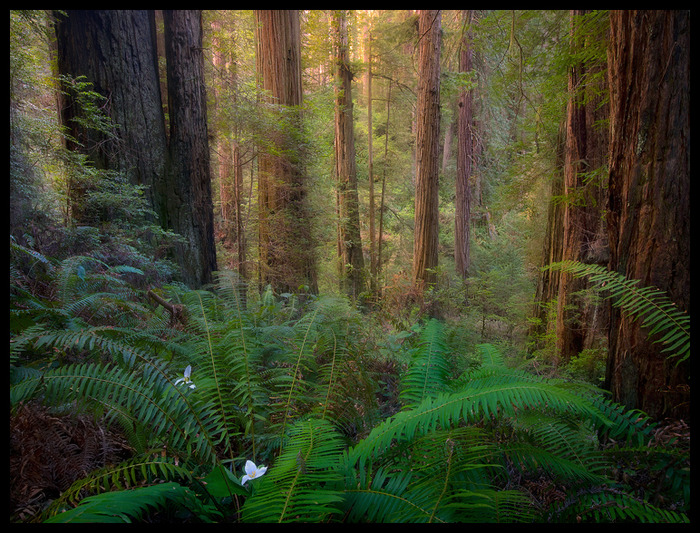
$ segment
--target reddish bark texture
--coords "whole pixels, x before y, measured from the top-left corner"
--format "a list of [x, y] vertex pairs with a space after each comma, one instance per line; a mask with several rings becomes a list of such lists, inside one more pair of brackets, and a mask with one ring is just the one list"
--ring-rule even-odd
[[414, 249], [413, 254], [413, 280], [418, 284], [436, 283], [435, 270], [438, 264], [438, 200], [439, 143], [440, 121], [440, 57], [441, 35], [441, 12], [432, 10], [422, 10], [419, 15], [418, 93], [416, 129], [416, 167]]
[[[611, 150], [609, 164], [609, 207], [608, 226], [612, 269], [630, 278], [640, 280], [641, 285], [653, 285], [665, 291], [681, 310], [689, 312], [690, 264], [690, 162], [690, 11], [616, 10], [610, 14], [609, 66]], [[689, 367], [667, 360], [660, 344], [652, 344], [638, 323], [626, 318], [613, 307], [609, 335], [610, 343], [606, 385], [612, 392], [614, 400], [646, 412], [654, 417], [672, 416], [683, 417], [689, 414]]]
[[269, 284], [278, 292], [298, 292], [301, 286], [306, 286], [313, 292], [317, 292], [314, 251], [312, 244], [306, 196], [303, 155], [295, 134], [299, 132], [301, 125], [302, 88], [299, 13], [295, 10], [257, 10], [255, 14], [257, 26], [256, 31], [257, 48], [256, 65], [261, 86], [267, 94], [265, 100], [274, 116], [269, 132], [270, 146], [262, 149], [258, 159], [259, 195], [259, 230], [260, 280], [262, 284]]
[[[604, 126], [608, 113], [608, 108], [603, 102], [605, 78], [594, 75], [605, 70], [605, 65], [598, 62], [586, 62], [570, 67], [568, 80], [569, 98], [567, 108], [564, 166], [562, 228], [563, 226], [561, 260], [567, 260], [606, 265], [609, 258], [606, 229], [603, 216], [606, 205], [605, 168], [608, 152], [608, 131]], [[607, 323], [606, 307], [580, 294], [588, 285], [586, 280], [561, 273], [558, 286], [556, 334], [558, 355], [564, 362], [602, 341]], [[577, 32], [577, 25], [587, 11], [575, 10], [571, 12], [572, 52], [579, 53], [587, 47], [590, 39], [604, 39], [605, 35]]]

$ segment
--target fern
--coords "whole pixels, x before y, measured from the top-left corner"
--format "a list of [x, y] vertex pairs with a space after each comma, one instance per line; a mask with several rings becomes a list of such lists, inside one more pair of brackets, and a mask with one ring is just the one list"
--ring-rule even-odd
[[191, 470], [181, 465], [177, 465], [173, 459], [159, 457], [150, 457], [143, 456], [125, 461], [117, 465], [112, 465], [92, 472], [87, 476], [74, 482], [69, 488], [61, 493], [40, 516], [38, 520], [42, 521], [64, 511], [67, 507], [77, 505], [86, 494], [96, 495], [106, 492], [129, 489], [134, 487], [153, 483], [163, 479], [191, 482], [193, 478]]
[[552, 506], [549, 512], [550, 521], [559, 521], [570, 522], [574, 520], [578, 522], [590, 522], [599, 523], [632, 521], [646, 523], [685, 523], [689, 520], [684, 514], [658, 508], [644, 501], [639, 500], [624, 492], [613, 489], [598, 489], [594, 490], [584, 490], [568, 498], [564, 504]]
[[329, 422], [323, 420], [311, 419], [297, 422], [289, 428], [289, 435], [282, 452], [277, 458], [264, 477], [257, 481], [250, 481], [254, 485], [251, 496], [246, 501], [241, 510], [243, 520], [254, 522], [323, 522], [331, 519], [339, 513], [338, 503], [343, 499], [339, 489], [341, 478], [339, 466], [343, 444], [338, 434]]
[[45, 403], [57, 405], [73, 402], [90, 405], [94, 408], [100, 406], [108, 416], [114, 418], [117, 414], [149, 427], [153, 438], [157, 437], [174, 449], [182, 449], [201, 458], [202, 462], [210, 462], [216, 459], [215, 449], [221, 432], [220, 421], [208, 406], [192, 402], [182, 389], [173, 385], [174, 379], [166, 374], [164, 370], [156, 365], [145, 367], [141, 372], [129, 371], [116, 366], [107, 366], [91, 364], [76, 364], [49, 370], [36, 377], [23, 380], [11, 388], [11, 406], [36, 395], [41, 395]]
[[652, 342], [666, 345], [661, 352], [668, 353], [668, 358], [677, 358], [677, 364], [689, 358], [690, 354], [690, 315], [679, 310], [675, 305], [660, 289], [651, 286], [638, 287], [639, 280], [629, 279], [618, 273], [610, 271], [603, 266], [572, 261], [556, 262], [544, 268], [557, 269], [577, 277], [586, 277], [600, 290], [606, 291], [616, 307], [620, 307], [632, 320], [641, 321], [641, 326], [646, 329], [650, 338], [657, 335]]
[[410, 440], [416, 436], [438, 427], [451, 427], [463, 420], [468, 423], [478, 422], [493, 416], [514, 416], [518, 410], [531, 409], [548, 409], [557, 412], [567, 412], [596, 421], [604, 425], [609, 424], [601, 411], [578, 395], [557, 384], [525, 381], [514, 382], [503, 382], [496, 377], [488, 381], [482, 381], [478, 387], [469, 387], [459, 392], [449, 394], [442, 393], [433, 398], [429, 398], [411, 410], [402, 412], [377, 426], [370, 434], [353, 449], [352, 456], [357, 462], [361, 463], [387, 449], [394, 440]]
[[401, 382], [402, 388], [400, 396], [406, 406], [411, 406], [415, 405], [439, 392], [446, 390], [450, 374], [450, 361], [442, 323], [435, 319], [431, 319], [424, 328], [421, 334], [418, 346], [414, 351], [411, 363]]
[[[360, 469], [358, 481], [349, 480], [346, 484], [346, 503], [348, 520], [366, 522], [420, 522], [433, 523], [456, 522], [509, 522], [526, 520], [531, 516], [527, 506], [525, 495], [517, 491], [497, 490], [493, 482], [502, 466], [493, 462], [498, 460], [498, 448], [487, 440], [486, 432], [473, 427], [462, 427], [429, 433], [409, 443], [396, 445], [385, 457], [374, 475], [368, 476]], [[507, 508], [510, 503], [519, 502], [514, 508]]]
[[213, 509], [205, 507], [189, 488], [171, 482], [135, 489], [109, 492], [85, 498], [76, 508], [66, 510], [45, 521], [49, 523], [130, 523], [141, 518], [150, 511], [165, 508], [169, 503], [189, 510], [202, 520], [208, 521], [214, 513]]

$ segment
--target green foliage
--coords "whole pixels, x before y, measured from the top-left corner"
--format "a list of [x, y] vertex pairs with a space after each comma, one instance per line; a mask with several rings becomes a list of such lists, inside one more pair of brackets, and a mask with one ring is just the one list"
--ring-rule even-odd
[[[533, 521], [540, 516], [514, 478], [543, 476], [578, 490], [572, 498], [585, 498], [591, 487], [619, 491], [607, 478], [611, 454], [602, 452], [599, 439], [613, 439], [623, 447], [644, 445], [652, 434], [647, 419], [608, 402], [595, 388], [536, 376], [508, 367], [502, 352], [494, 345], [480, 344], [472, 358], [481, 364], [454, 378], [450, 371], [451, 348], [443, 324], [433, 319], [418, 330], [403, 383], [404, 410], [374, 425], [367, 436], [346, 447], [347, 396], [358, 406], [357, 380], [347, 376], [357, 372], [357, 322], [346, 301], [314, 299], [302, 305], [291, 295], [279, 301], [266, 291], [258, 301], [243, 309], [234, 276], [222, 274], [212, 291], [170, 291], [170, 301], [185, 308], [187, 332], [151, 334], [148, 329], [89, 324], [91, 315], [67, 329], [52, 329], [49, 322], [25, 329], [16, 340], [15, 354], [52, 349], [87, 356], [93, 361], [39, 365], [31, 371], [14, 370], [10, 394], [12, 407], [35, 397], [56, 408], [73, 404], [92, 411], [106, 423], [121, 426], [134, 443], [134, 456], [120, 465], [107, 466], [76, 482], [43, 515], [56, 520], [139, 520], [147, 513], [187, 512], [188, 520], [297, 521], [361, 521], [472, 522]], [[65, 293], [73, 301], [100, 302], [110, 298], [94, 279], [101, 296], [84, 297], [90, 284], [79, 285], [88, 272], [65, 278]], [[268, 466], [267, 474], [242, 486], [231, 470], [249, 457]], [[682, 520], [684, 515], [662, 512], [645, 503], [608, 516]], [[548, 509], [553, 520], [565, 519], [578, 502]], [[194, 388], [176, 382], [186, 364], [191, 365]], [[68, 514], [59, 512], [80, 499], [84, 501]], [[146, 509], [141, 493], [151, 498], [152, 508]], [[114, 515], [113, 505], [122, 505], [121, 514]], [[70, 308], [83, 313], [88, 306]], [[624, 505], [620, 498], [609, 505]]]
[[173, 482], [169, 482], [136, 489], [110, 492], [85, 498], [78, 507], [64, 511], [47, 520], [46, 523], [130, 523], [136, 521], [153, 508], [158, 509], [170, 504], [189, 510], [208, 523], [213, 510], [205, 507], [195, 496], [190, 489], [181, 486]]
[[641, 326], [646, 329], [653, 342], [665, 345], [661, 352], [668, 353], [668, 358], [677, 358], [677, 364], [690, 357], [690, 316], [677, 308], [673, 302], [659, 289], [652, 286], [638, 287], [639, 280], [629, 279], [619, 273], [610, 271], [602, 266], [571, 261], [550, 264], [547, 268], [560, 270], [576, 277], [586, 277], [598, 289], [605, 292], [606, 297], [613, 299], [613, 305], [620, 308], [632, 320], [641, 322]]
[[442, 323], [435, 319], [431, 319], [423, 329], [418, 345], [413, 352], [411, 364], [402, 378], [401, 400], [408, 406], [413, 406], [445, 389], [447, 385], [451, 369], [450, 360], [444, 335]]
[[338, 468], [342, 457], [343, 440], [330, 423], [323, 420], [311, 419], [297, 421], [289, 431], [288, 440], [285, 444], [282, 452], [275, 460], [274, 468], [258, 482], [251, 481], [254, 485], [252, 496], [248, 498], [242, 508], [242, 520], [248, 522], [326, 522], [340, 513], [338, 505], [343, 499], [340, 483], [341, 476]]

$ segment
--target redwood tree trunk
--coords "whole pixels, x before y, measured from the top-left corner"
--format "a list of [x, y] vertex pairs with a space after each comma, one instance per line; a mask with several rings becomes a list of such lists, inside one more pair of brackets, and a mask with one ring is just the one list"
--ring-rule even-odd
[[[569, 70], [569, 98], [567, 108], [564, 169], [563, 238], [561, 260], [567, 260], [606, 265], [609, 259], [606, 229], [603, 214], [607, 203], [605, 198], [607, 181], [605, 169], [608, 153], [608, 130], [602, 126], [608, 115], [607, 107], [602, 101], [605, 79], [593, 76], [606, 68], [602, 61], [590, 60], [573, 65]], [[603, 344], [606, 324], [606, 307], [580, 293], [588, 286], [586, 279], [576, 279], [562, 272], [559, 280], [556, 325], [557, 355], [566, 362], [586, 348]], [[581, 34], [578, 27], [586, 11], [574, 9], [571, 13], [572, 53], [579, 54], [588, 47], [606, 38], [605, 34], [599, 35], [591, 29]]]
[[[471, 174], [473, 149], [472, 136], [472, 120], [473, 116], [472, 105], [473, 100], [472, 89], [461, 91], [458, 101], [457, 130], [457, 165], [455, 205], [455, 268], [457, 273], [462, 279], [466, 279], [468, 275], [470, 248], [469, 236], [470, 226], [470, 206], [471, 202], [469, 180]], [[472, 47], [467, 29], [471, 23], [472, 17], [472, 10], [463, 10], [462, 15], [464, 36], [461, 43], [459, 59], [459, 72], [468, 72], [472, 70]]]
[[335, 58], [335, 160], [339, 194], [339, 237], [341, 269], [342, 275], [341, 284], [345, 293], [353, 299], [357, 298], [364, 288], [364, 262], [360, 231], [354, 133], [353, 106], [351, 87], [352, 74], [349, 67], [347, 15], [344, 10], [334, 11], [332, 21], [334, 38]]
[[[690, 162], [690, 11], [612, 11], [610, 18], [609, 70], [611, 118], [608, 228], [610, 244], [610, 268], [632, 279], [639, 279], [642, 286], [653, 285], [665, 291], [681, 310], [689, 312], [690, 266]], [[617, 309], [613, 307], [609, 335], [610, 343], [606, 382], [614, 400], [632, 408], [640, 409], [655, 417], [685, 417], [689, 415], [689, 366], [669, 361], [660, 344], [652, 344], [639, 324], [628, 319]]]
[[178, 247], [176, 260], [181, 264], [185, 283], [197, 287], [212, 282], [212, 272], [217, 269], [213, 225], [213, 208], [211, 191], [209, 150], [207, 129], [206, 96], [204, 83], [201, 12], [197, 10], [165, 10], [163, 14], [165, 26], [165, 41], [167, 68], [168, 104], [170, 115], [169, 178], [167, 190], [161, 191], [167, 202], [165, 222], [176, 232], [185, 237], [186, 242]]
[[[167, 145], [156, 56], [156, 33], [153, 12], [142, 10], [73, 10], [56, 14], [56, 45], [58, 73], [74, 77], [85, 76], [93, 85], [92, 89], [107, 99], [104, 111], [118, 127], [115, 139], [107, 140], [102, 134], [80, 128], [73, 119], [82, 114], [71, 95], [65, 95], [59, 100], [61, 122], [78, 143], [68, 142], [68, 148], [86, 154], [96, 167], [125, 173], [131, 183], [147, 186], [146, 195], [155, 211], [160, 212], [160, 201], [155, 192], [163, 178]], [[70, 193], [73, 198], [74, 217], [77, 224], [87, 223], [80, 208], [82, 191], [78, 183], [72, 183]]]
[[440, 119], [440, 59], [441, 37], [441, 12], [437, 10], [421, 10], [419, 17], [418, 89], [416, 139], [415, 221], [412, 278], [417, 285], [426, 285], [435, 283], [437, 279], [435, 270], [438, 264], [438, 199], [439, 145]]
[[274, 289], [281, 292], [298, 292], [300, 286], [306, 286], [312, 292], [317, 292], [315, 254], [311, 236], [310, 219], [307, 205], [306, 182], [302, 150], [291, 132], [300, 130], [302, 93], [299, 13], [295, 10], [255, 10], [257, 50], [256, 64], [261, 86], [269, 96], [265, 100], [274, 111], [277, 124], [272, 125], [268, 136], [274, 149], [261, 151], [258, 159], [259, 227], [260, 280], [262, 284], [271, 284]]

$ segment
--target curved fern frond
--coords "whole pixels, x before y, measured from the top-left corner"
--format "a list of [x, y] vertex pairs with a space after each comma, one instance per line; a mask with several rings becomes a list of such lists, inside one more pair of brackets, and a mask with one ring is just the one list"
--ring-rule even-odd
[[134, 489], [104, 493], [86, 498], [75, 509], [69, 509], [50, 518], [46, 522], [55, 523], [130, 523], [141, 518], [151, 510], [161, 509], [172, 503], [181, 508], [185, 508], [192, 512], [200, 519], [206, 521], [211, 521], [210, 517], [216, 514], [216, 510], [203, 504], [189, 488], [170, 482]]
[[451, 370], [448, 348], [445, 338], [442, 323], [435, 319], [431, 319], [425, 326], [421, 333], [419, 343], [413, 354], [411, 364], [401, 380], [402, 389], [400, 393], [400, 397], [406, 406], [413, 406], [428, 398], [446, 390]]
[[597, 490], [584, 490], [575, 495], [571, 496], [562, 504], [553, 506], [550, 510], [550, 520], [557, 522], [573, 522], [573, 521], [598, 523], [631, 521], [646, 523], [685, 523], [690, 522], [685, 514], [656, 507], [645, 501], [641, 501], [626, 493], [612, 489], [599, 489]]
[[371, 433], [352, 450], [351, 456], [356, 462], [361, 463], [380, 454], [389, 447], [394, 440], [402, 441], [411, 439], [439, 427], [444, 428], [453, 427], [461, 421], [469, 423], [500, 416], [512, 416], [520, 410], [536, 409], [570, 413], [593, 420], [602, 425], [610, 424], [603, 413], [589, 401], [569, 390], [565, 385], [554, 382], [512, 381], [502, 382], [497, 375], [489, 379], [481, 380], [476, 387], [468, 386], [461, 391], [450, 394], [441, 393], [434, 398], [429, 398], [411, 410], [401, 412], [377, 426]]
[[668, 353], [668, 358], [678, 358], [677, 364], [689, 358], [690, 354], [690, 317], [687, 313], [680, 311], [664, 292], [654, 286], [638, 287], [639, 280], [629, 279], [619, 273], [611, 271], [600, 265], [582, 263], [575, 261], [563, 261], [551, 264], [544, 268], [558, 270], [579, 278], [586, 277], [600, 290], [606, 291], [616, 307], [620, 307], [632, 320], [641, 321], [641, 326], [647, 330], [650, 338], [657, 333], [652, 342], [665, 345], [661, 352]]
[[76, 481], [67, 489], [61, 493], [41, 515], [38, 520], [49, 518], [64, 511], [67, 507], [77, 505], [86, 494], [95, 495], [110, 491], [124, 490], [133, 487], [155, 482], [157, 480], [181, 481], [188, 482], [192, 481], [192, 473], [190, 468], [175, 464], [174, 459], [157, 456], [153, 457], [145, 457], [141, 456], [115, 465], [106, 467], [92, 472], [87, 476]]
[[461, 427], [446, 431], [438, 431], [424, 436], [407, 445], [395, 447], [370, 479], [361, 469], [358, 482], [351, 479], [347, 482], [346, 495], [347, 520], [355, 522], [409, 522], [432, 523], [457, 522], [503, 522], [526, 521], [530, 516], [525, 495], [516, 491], [498, 490], [493, 485], [495, 474], [502, 467], [492, 461], [498, 457], [498, 448], [485, 440], [486, 433], [474, 427]]
[[281, 454], [263, 477], [253, 481], [252, 495], [246, 501], [241, 510], [243, 522], [324, 522], [339, 514], [339, 504], [343, 498], [340, 486], [342, 478], [338, 469], [342, 455], [343, 441], [329, 422], [322, 420], [311, 419], [297, 422], [289, 428], [289, 436]]
[[169, 377], [163, 375], [160, 370], [148, 372], [129, 371], [116, 366], [107, 366], [91, 364], [66, 365], [47, 371], [38, 376], [23, 380], [11, 388], [11, 402], [16, 403], [41, 393], [44, 402], [59, 405], [75, 401], [95, 408], [101, 404], [107, 415], [114, 417], [118, 412], [121, 417], [132, 418], [151, 428], [151, 435], [164, 441], [173, 449], [198, 456], [204, 463], [216, 460], [216, 446], [220, 437], [221, 427], [220, 421], [210, 407], [191, 401], [183, 389], [175, 387]]

